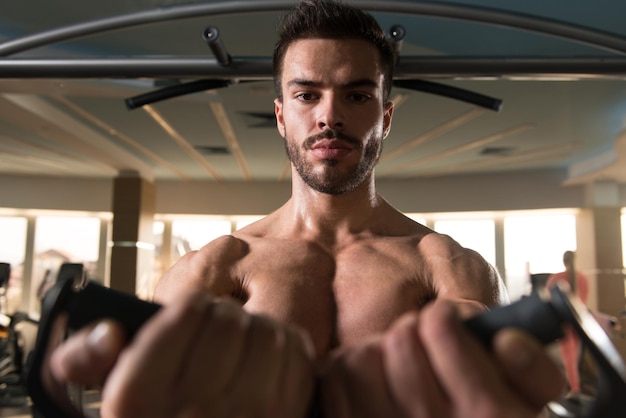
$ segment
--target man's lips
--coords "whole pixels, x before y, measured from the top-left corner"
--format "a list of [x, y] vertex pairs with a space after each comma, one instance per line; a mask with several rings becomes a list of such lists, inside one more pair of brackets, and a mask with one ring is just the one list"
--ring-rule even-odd
[[311, 148], [312, 153], [319, 158], [324, 159], [335, 159], [342, 158], [348, 155], [353, 151], [353, 147], [344, 141], [338, 140], [320, 140], [314, 144]]

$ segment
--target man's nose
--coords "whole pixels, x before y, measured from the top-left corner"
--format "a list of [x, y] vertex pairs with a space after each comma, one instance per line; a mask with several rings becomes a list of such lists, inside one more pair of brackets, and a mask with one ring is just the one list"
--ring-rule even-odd
[[342, 129], [344, 126], [344, 113], [340, 101], [335, 97], [328, 97], [321, 103], [320, 112], [318, 116], [318, 128], [322, 130], [327, 129]]

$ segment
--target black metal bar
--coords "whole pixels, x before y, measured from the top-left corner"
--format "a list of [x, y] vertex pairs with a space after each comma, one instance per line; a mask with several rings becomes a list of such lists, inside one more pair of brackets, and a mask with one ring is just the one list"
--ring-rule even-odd
[[128, 109], [134, 109], [160, 101], [193, 93], [227, 87], [231, 82], [224, 80], [200, 80], [196, 81], [170, 86], [129, 98], [125, 99], [125, 102]]
[[[0, 60], [0, 78], [164, 78], [219, 78], [229, 80], [271, 80], [272, 67], [271, 58], [235, 58], [227, 68], [223, 66], [214, 58], [136, 58], [128, 59], [104, 58], [102, 59], [22, 59]], [[423, 78], [432, 79], [469, 79], [492, 78], [505, 79], [511, 77], [542, 78], [563, 78], [626, 79], [626, 58], [598, 59], [562, 59], [536, 58], [516, 59], [494, 58], [434, 58], [418, 57], [403, 57], [396, 69], [395, 79]]]
[[394, 86], [404, 88], [430, 93], [466, 102], [495, 111], [500, 111], [502, 104], [502, 100], [493, 98], [477, 93], [456, 87], [422, 80], [394, 80]]
[[[508, 12], [500, 9], [454, 4], [442, 2], [418, 2], [414, 3], [394, 1], [350, 1], [354, 6], [375, 12], [409, 14], [454, 19], [495, 25], [548, 35], [591, 46], [626, 56], [626, 37], [597, 29], [553, 19], [521, 13]], [[109, 31], [154, 23], [203, 16], [225, 14], [263, 12], [284, 10], [293, 6], [293, 1], [224, 1], [224, 2], [187, 5], [178, 5], [98, 19], [62, 27], [7, 41], [0, 45], [0, 56], [7, 56], [39, 47]]]
[[271, 59], [234, 59], [230, 66], [224, 67], [215, 58], [147, 58], [143, 59], [131, 58], [103, 58], [101, 59], [30, 59], [0, 60], [0, 78], [143, 78], [204, 78], [208, 77], [215, 78], [232, 79], [245, 78], [250, 80], [257, 79], [270, 79], [272, 71]]

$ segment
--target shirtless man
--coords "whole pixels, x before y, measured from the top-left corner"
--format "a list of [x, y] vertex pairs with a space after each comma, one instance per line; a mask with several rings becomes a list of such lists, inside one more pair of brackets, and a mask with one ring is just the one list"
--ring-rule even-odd
[[508, 329], [496, 336], [492, 352], [485, 349], [464, 329], [457, 316], [467, 316], [508, 300], [497, 272], [479, 255], [405, 217], [375, 191], [374, 168], [391, 125], [393, 106], [389, 99], [394, 57], [384, 34], [372, 17], [345, 5], [324, 1], [306, 0], [286, 17], [275, 53], [276, 119], [293, 167], [292, 197], [274, 213], [234, 234], [216, 240], [178, 260], [158, 284], [155, 299], [166, 306], [144, 326], [135, 339], [126, 346], [121, 328], [108, 321], [71, 339], [53, 355], [52, 370], [58, 379], [104, 384], [102, 414], [106, 418], [241, 417], [306, 418], [316, 376], [325, 418], [449, 417], [533, 417], [563, 389], [563, 377], [538, 344], [528, 336]]

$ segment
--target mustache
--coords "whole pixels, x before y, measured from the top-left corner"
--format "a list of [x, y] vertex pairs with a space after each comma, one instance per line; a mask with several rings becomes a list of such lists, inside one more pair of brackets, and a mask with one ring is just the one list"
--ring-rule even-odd
[[308, 137], [303, 144], [306, 149], [312, 148], [315, 143], [321, 140], [328, 139], [336, 139], [344, 141], [352, 145], [356, 148], [360, 148], [362, 144], [358, 139], [347, 135], [339, 131], [332, 129], [328, 129], [320, 133], [309, 137]]

